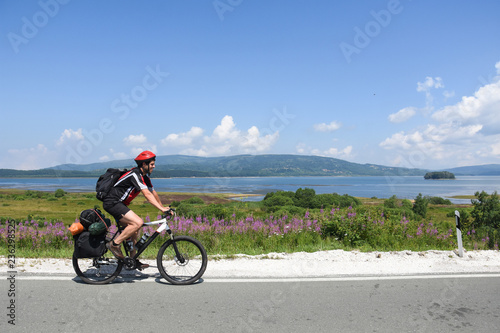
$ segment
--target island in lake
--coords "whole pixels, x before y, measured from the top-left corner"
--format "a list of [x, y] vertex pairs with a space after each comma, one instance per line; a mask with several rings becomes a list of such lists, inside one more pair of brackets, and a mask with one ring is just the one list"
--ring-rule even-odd
[[424, 179], [455, 179], [455, 175], [453, 173], [446, 171], [442, 171], [438, 172], [429, 172], [424, 175]]

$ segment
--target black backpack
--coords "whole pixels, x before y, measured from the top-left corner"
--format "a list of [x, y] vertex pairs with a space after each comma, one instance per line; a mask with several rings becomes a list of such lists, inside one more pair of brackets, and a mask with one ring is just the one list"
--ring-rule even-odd
[[104, 174], [100, 176], [96, 184], [96, 198], [102, 201], [105, 199], [109, 192], [112, 188], [117, 182], [128, 170], [124, 169], [109, 168]]

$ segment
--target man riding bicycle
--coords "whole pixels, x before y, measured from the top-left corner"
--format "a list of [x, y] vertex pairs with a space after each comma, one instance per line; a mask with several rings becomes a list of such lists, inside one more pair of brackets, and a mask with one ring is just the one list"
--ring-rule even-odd
[[[149, 176], [155, 167], [155, 163], [156, 155], [150, 151], [144, 151], [135, 158], [137, 166], [126, 173], [118, 180], [104, 200], [103, 204], [103, 208], [117, 220], [125, 229], [113, 240], [106, 244], [107, 248], [119, 259], [124, 259], [120, 244], [131, 237], [135, 245], [140, 229], [144, 222], [139, 216], [128, 207], [131, 202], [138, 194], [142, 192], [147, 201], [164, 213], [169, 212], [171, 208], [163, 206], [159, 196], [153, 187]], [[143, 269], [150, 266], [142, 263], [137, 260], [137, 268]], [[135, 255], [135, 249], [130, 254], [131, 258]]]

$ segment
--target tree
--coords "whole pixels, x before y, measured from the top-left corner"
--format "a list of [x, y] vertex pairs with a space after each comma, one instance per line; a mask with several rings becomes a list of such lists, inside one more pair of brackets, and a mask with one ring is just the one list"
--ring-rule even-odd
[[473, 226], [474, 228], [483, 227], [483, 226], [490, 227], [495, 229], [500, 228], [500, 203], [499, 198], [496, 191], [490, 196], [484, 191], [480, 192], [476, 192], [474, 196], [478, 199], [472, 199], [473, 209], [470, 216], [474, 219]]
[[57, 198], [64, 197], [64, 196], [66, 193], [65, 191], [61, 189], [57, 189], [55, 192], [54, 196]]
[[313, 199], [315, 198], [316, 194], [314, 189], [310, 188], [300, 188], [295, 191], [294, 205], [297, 206], [305, 208], [313, 208]]
[[425, 197], [424, 198], [420, 192], [416, 198], [412, 209], [414, 213], [423, 217], [424, 218], [426, 217], [428, 201]]
[[398, 200], [396, 195], [392, 195], [388, 200], [387, 198], [384, 202], [384, 207], [389, 208], [397, 208], [399, 207]]
[[285, 195], [273, 195], [264, 200], [264, 205], [267, 207], [281, 206], [279, 207], [293, 205], [293, 200], [289, 197]]
[[444, 171], [440, 172], [429, 172], [425, 174], [424, 179], [455, 179], [455, 175], [452, 173], [447, 171]]

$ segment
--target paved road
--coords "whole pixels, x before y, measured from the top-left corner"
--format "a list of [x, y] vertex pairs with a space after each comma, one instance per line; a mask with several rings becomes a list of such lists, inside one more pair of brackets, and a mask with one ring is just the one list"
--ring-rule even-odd
[[497, 274], [476, 277], [417, 278], [325, 279], [320, 281], [306, 280], [227, 280], [208, 279], [192, 286], [173, 286], [152, 278], [144, 282], [138, 281], [118, 282], [103, 286], [91, 286], [67, 278], [60, 280], [32, 280], [16, 279], [15, 284], [15, 327], [8, 324], [9, 282], [3, 275], [0, 283], [2, 310], [0, 332], [87, 332], [91, 331], [110, 332], [120, 328], [128, 332], [354, 332], [492, 332], [500, 329], [500, 279]]

